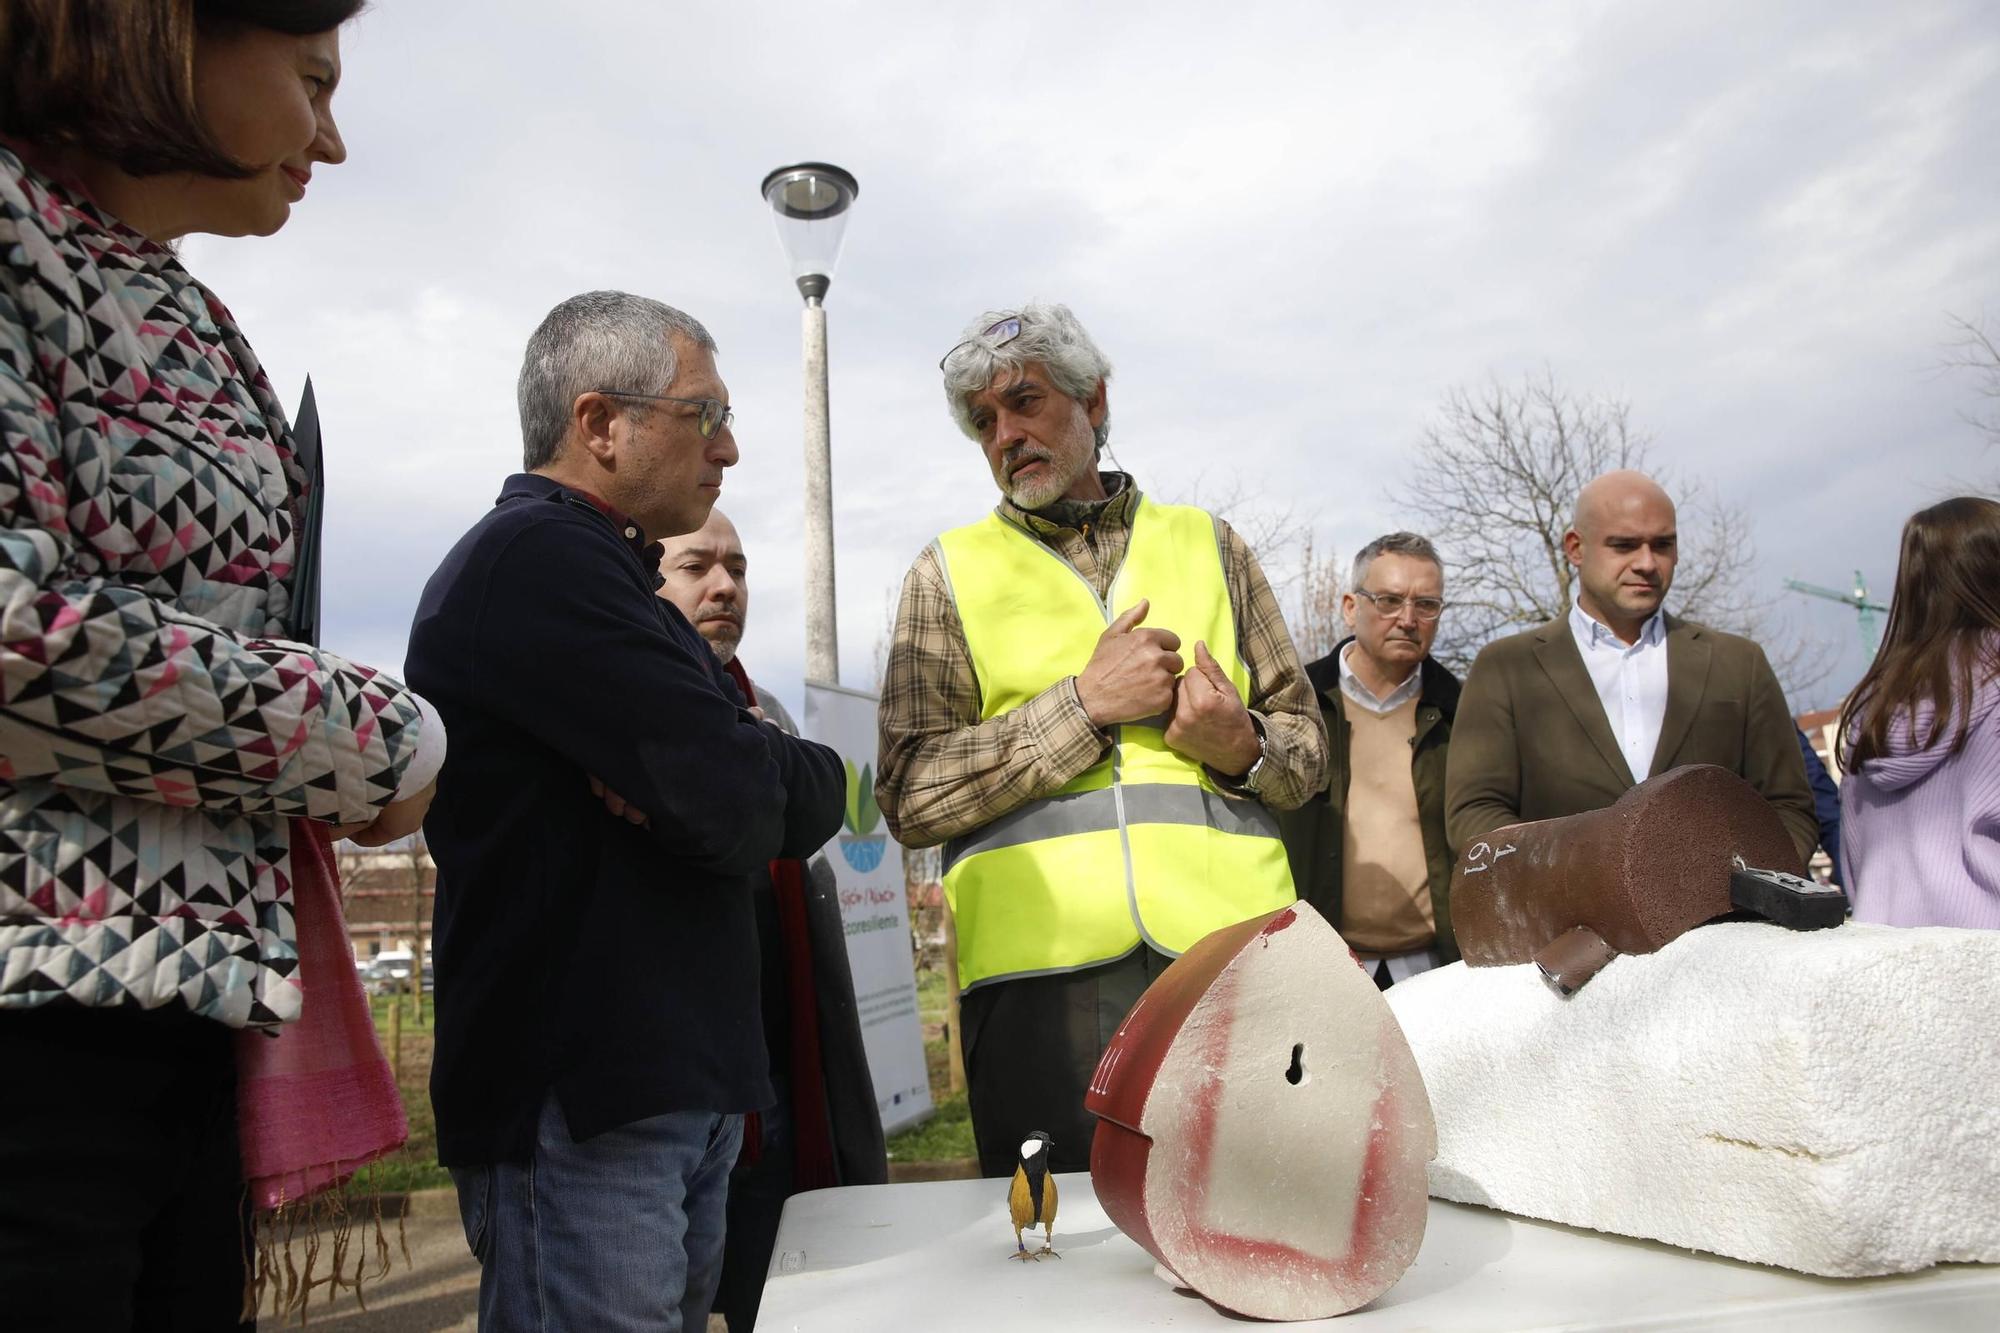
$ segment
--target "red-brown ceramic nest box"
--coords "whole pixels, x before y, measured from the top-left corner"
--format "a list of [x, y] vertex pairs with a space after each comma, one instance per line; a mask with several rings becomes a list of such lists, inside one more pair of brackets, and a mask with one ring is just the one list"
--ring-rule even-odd
[[1128, 1016], [1103, 1055], [1085, 1103], [1099, 1118], [1090, 1163], [1096, 1196], [1113, 1222], [1188, 1287], [1227, 1311], [1268, 1319], [1318, 1319], [1360, 1307], [1393, 1285], [1413, 1261], [1423, 1237], [1427, 1205], [1426, 1165], [1436, 1150], [1435, 1124], [1420, 1073], [1390, 1009], [1336, 932], [1303, 902], [1202, 938], [1155, 981]]
[[1654, 952], [1695, 926], [1734, 912], [1749, 911], [1799, 930], [1836, 924], [1845, 918], [1845, 896], [1802, 878], [1797, 850], [1774, 808], [1744, 779], [1717, 765], [1688, 765], [1668, 771], [1634, 787], [1603, 810], [1500, 828], [1464, 848], [1454, 873], [1450, 902], [1454, 931], [1466, 964], [1477, 967], [1535, 962], [1558, 993], [1571, 995], [1616, 955]]

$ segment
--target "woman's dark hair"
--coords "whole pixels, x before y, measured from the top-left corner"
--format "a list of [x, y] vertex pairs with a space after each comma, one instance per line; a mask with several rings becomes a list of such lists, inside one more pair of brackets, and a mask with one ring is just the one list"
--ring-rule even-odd
[[[1912, 515], [1904, 527], [1895, 588], [1882, 644], [1875, 658], [1841, 711], [1839, 749], [1848, 768], [1889, 753], [1892, 728], [1909, 725], [1917, 747], [1927, 749], [1941, 740], [1956, 719], [1951, 745], [1954, 753], [1966, 743], [1977, 688], [2000, 673], [2000, 502], [1968, 496], [1948, 500]], [[1932, 711], [1919, 731], [1918, 710], [1927, 705]]]
[[362, 9], [367, 0], [7, 0], [0, 4], [0, 134], [43, 148], [74, 148], [110, 162], [134, 176], [184, 171], [236, 179], [249, 173], [221, 149], [199, 117], [194, 94], [194, 55], [198, 32], [253, 26], [299, 36], [334, 30]]

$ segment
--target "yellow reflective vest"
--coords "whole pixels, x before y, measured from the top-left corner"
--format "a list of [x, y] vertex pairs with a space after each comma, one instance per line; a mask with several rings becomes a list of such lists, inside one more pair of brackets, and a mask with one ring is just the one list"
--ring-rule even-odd
[[[1259, 801], [1221, 795], [1198, 763], [1165, 747], [1163, 717], [1111, 727], [1113, 745], [1097, 764], [1062, 787], [946, 845], [944, 887], [956, 924], [960, 985], [967, 987], [1016, 977], [1065, 972], [1121, 957], [1142, 942], [1175, 956], [1211, 931], [1289, 904], [1296, 898], [1276, 819]], [[1188, 659], [1201, 639], [1247, 703], [1250, 677], [1241, 658], [1215, 521], [1203, 509], [1155, 504], [1141, 496], [1133, 507], [1129, 545], [1107, 599], [1101, 602], [1079, 572], [1031, 535], [996, 514], [940, 536], [936, 545], [980, 685], [982, 721], [1014, 710], [1066, 676], [1081, 675], [1106, 625], [1143, 597], [1151, 602], [1145, 626], [1174, 630]]]

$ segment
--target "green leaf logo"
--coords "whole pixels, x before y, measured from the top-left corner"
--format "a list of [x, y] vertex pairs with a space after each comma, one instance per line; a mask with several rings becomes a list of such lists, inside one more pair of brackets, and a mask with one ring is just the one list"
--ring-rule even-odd
[[882, 820], [873, 790], [872, 765], [864, 764], [858, 770], [851, 759], [843, 759], [847, 774], [847, 790], [844, 822], [849, 831], [856, 836], [863, 836], [873, 833]]

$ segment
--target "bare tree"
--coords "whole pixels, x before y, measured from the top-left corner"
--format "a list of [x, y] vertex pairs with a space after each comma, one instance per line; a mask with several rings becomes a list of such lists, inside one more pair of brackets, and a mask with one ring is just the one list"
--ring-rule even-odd
[[1347, 568], [1337, 551], [1319, 548], [1309, 531], [1303, 540], [1297, 576], [1286, 619], [1301, 660], [1309, 662], [1328, 655], [1348, 633], [1341, 612], [1343, 594], [1347, 591]]
[[1804, 692], [1824, 677], [1826, 655], [1775, 621], [1775, 604], [1755, 593], [1748, 581], [1756, 556], [1744, 511], [1713, 496], [1701, 482], [1673, 479], [1649, 466], [1652, 437], [1633, 425], [1627, 401], [1570, 391], [1548, 369], [1513, 386], [1494, 379], [1482, 387], [1450, 389], [1416, 449], [1412, 479], [1391, 495], [1446, 558], [1448, 611], [1434, 653], [1448, 665], [1462, 672], [1483, 645], [1495, 637], [1566, 615], [1575, 597], [1575, 574], [1561, 547], [1581, 487], [1594, 476], [1619, 468], [1646, 469], [1676, 494], [1682, 538], [1672, 597], [1675, 613], [1728, 631], [1750, 635], [1762, 642], [1788, 692]]
[[408, 840], [403, 852], [410, 886], [413, 942], [410, 984], [415, 1019], [420, 1028], [423, 1022], [425, 1002], [424, 993], [425, 958], [429, 946], [428, 935], [435, 884], [435, 868], [430, 857], [424, 832], [420, 827]]
[[1347, 590], [1347, 570], [1338, 550], [1321, 547], [1310, 523], [1300, 518], [1295, 503], [1272, 504], [1236, 476], [1215, 485], [1202, 473], [1191, 488], [1192, 502], [1225, 519], [1252, 550], [1282, 609], [1288, 630], [1302, 661], [1309, 662], [1328, 654], [1348, 635], [1341, 613], [1342, 596]]
[[1947, 315], [1954, 332], [1954, 338], [1948, 345], [1943, 364], [1946, 369], [1972, 371], [1976, 381], [1976, 392], [1982, 401], [1982, 406], [1963, 414], [1965, 420], [1984, 435], [1989, 443], [2000, 444], [2000, 348], [1983, 320], [1975, 321], [1956, 315]]
[[1252, 551], [1274, 591], [1282, 596], [1296, 578], [1290, 567], [1290, 553], [1302, 543], [1309, 549], [1312, 534], [1292, 503], [1273, 504], [1256, 488], [1246, 485], [1240, 475], [1229, 475], [1220, 483], [1212, 482], [1206, 472], [1197, 475], [1190, 489], [1188, 502], [1224, 519]]

